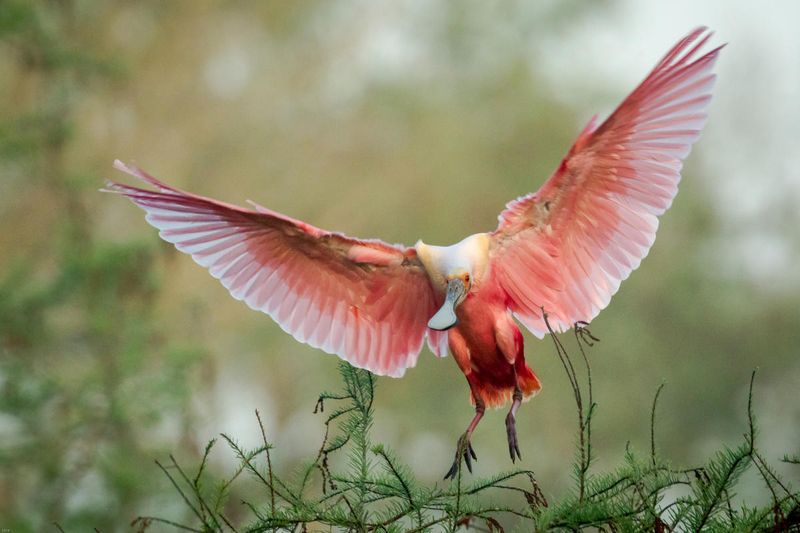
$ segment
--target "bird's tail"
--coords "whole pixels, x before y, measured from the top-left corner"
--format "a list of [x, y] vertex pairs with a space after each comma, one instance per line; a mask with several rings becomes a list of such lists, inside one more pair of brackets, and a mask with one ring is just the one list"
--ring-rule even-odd
[[517, 383], [523, 393], [523, 401], [526, 401], [536, 395], [541, 389], [541, 383], [536, 375], [524, 361], [520, 359], [516, 365], [517, 377]]
[[[481, 382], [476, 386], [477, 391], [487, 408], [502, 408], [513, 400], [514, 387], [506, 385], [499, 386], [488, 382]], [[516, 380], [517, 385], [522, 390], [523, 396], [523, 401], [527, 401], [538, 393], [541, 388], [541, 384], [535, 373], [530, 369], [521, 357], [515, 362]], [[470, 394], [471, 403], [475, 405], [475, 399]]]

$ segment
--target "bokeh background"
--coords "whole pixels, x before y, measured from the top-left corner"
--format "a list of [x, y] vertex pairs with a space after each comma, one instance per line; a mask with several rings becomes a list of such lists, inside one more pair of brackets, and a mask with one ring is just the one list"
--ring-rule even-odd
[[[183, 504], [152, 461], [171, 452], [190, 465], [209, 440], [224, 431], [249, 447], [261, 441], [253, 410], [261, 410], [279, 471], [288, 472], [317, 451], [324, 427], [312, 411], [318, 392], [339, 386], [335, 358], [294, 342], [269, 319], [236, 301], [200, 267], [159, 240], [138, 209], [119, 198], [96, 192], [112, 171], [113, 158], [131, 161], [181, 188], [239, 204], [248, 198], [323, 228], [395, 242], [453, 243], [468, 234], [492, 229], [505, 202], [541, 185], [592, 113], [609, 113], [678, 38], [700, 23], [717, 29], [716, 42], [725, 42], [709, 125], [687, 162], [679, 196], [663, 220], [654, 249], [591, 327], [603, 341], [590, 352], [598, 407], [594, 429], [598, 469], [618, 462], [626, 446], [648, 448], [650, 404], [657, 385], [667, 382], [658, 413], [658, 449], [678, 464], [695, 465], [744, 431], [747, 384], [752, 369], [759, 366], [755, 402], [768, 459], [799, 451], [800, 434], [800, 121], [800, 3], [791, 1], [756, 4], [726, 1], [653, 3], [633, 1], [451, 2], [345, 0], [332, 2], [116, 2], [93, 0], [0, 0], [0, 528], [36, 532], [57, 522], [68, 530], [123, 531], [139, 513], [185, 519]], [[379, 379], [374, 439], [393, 447], [419, 477], [435, 483], [448, 468], [456, 438], [472, 414], [463, 377], [451, 360], [437, 360], [426, 349], [403, 380]], [[569, 387], [551, 343], [526, 337], [527, 358], [544, 383], [543, 393], [519, 411], [523, 466], [534, 470], [548, 497], [558, 497], [569, 485], [576, 423]], [[477, 475], [509, 468], [502, 414], [491, 412], [472, 440], [480, 458]], [[234, 457], [220, 449], [211, 466], [220, 475], [234, 469]], [[246, 485], [232, 495], [228, 516], [242, 517]]]

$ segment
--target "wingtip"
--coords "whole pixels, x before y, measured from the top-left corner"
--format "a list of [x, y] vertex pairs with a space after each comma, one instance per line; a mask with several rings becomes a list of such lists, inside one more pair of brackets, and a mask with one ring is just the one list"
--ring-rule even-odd
[[709, 27], [705, 25], [700, 25], [691, 30], [685, 37], [689, 43], [696, 41], [699, 38], [707, 39], [713, 36], [715, 32]]
[[[716, 31], [707, 26], [703, 25], [696, 28], [686, 36], [689, 43], [695, 42], [699, 39], [701, 44], [704, 44], [716, 35]], [[728, 43], [726, 42], [714, 48], [711, 52], [716, 52], [725, 47]], [[696, 47], [699, 48], [700, 44]]]
[[119, 159], [115, 159], [113, 163], [113, 168], [117, 170], [138, 178], [144, 181], [148, 181], [144, 175], [143, 171], [134, 165], [126, 163]]
[[155, 187], [163, 192], [179, 192], [178, 190], [162, 182], [146, 172], [134, 164], [127, 164], [118, 159], [114, 159], [113, 168], [135, 177]]
[[113, 164], [113, 168], [143, 180], [148, 181], [144, 176], [144, 172], [139, 168], [132, 164], [128, 164], [119, 159], [115, 159]]
[[109, 179], [104, 180], [104, 187], [99, 188], [97, 192], [110, 193], [121, 193], [121, 185]]

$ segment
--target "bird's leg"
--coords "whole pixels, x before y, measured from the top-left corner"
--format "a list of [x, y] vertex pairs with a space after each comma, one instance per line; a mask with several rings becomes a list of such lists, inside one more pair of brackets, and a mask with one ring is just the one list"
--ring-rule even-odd
[[522, 392], [518, 385], [515, 388], [513, 395], [513, 401], [506, 418], [506, 426], [509, 450], [512, 463], [514, 463], [516, 458], [522, 459], [519, 448], [515, 425], [515, 414], [521, 403], [523, 397]]
[[465, 432], [458, 438], [454, 461], [444, 478], [445, 479], [454, 479], [459, 470], [462, 457], [470, 473], [472, 472], [472, 460], [478, 460], [470, 441], [472, 433], [485, 413], [485, 406], [483, 401], [478, 395], [474, 395], [475, 399], [475, 414]]

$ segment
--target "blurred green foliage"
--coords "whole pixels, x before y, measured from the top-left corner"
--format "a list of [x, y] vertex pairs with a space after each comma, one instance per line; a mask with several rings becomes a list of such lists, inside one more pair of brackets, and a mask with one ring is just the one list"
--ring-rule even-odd
[[[67, 529], [124, 530], [135, 515], [161, 508], [169, 487], [152, 461], [169, 450], [200, 459], [204, 443], [216, 432], [247, 428], [236, 421], [259, 406], [282, 458], [278, 469], [289, 473], [317, 442], [308, 402], [336, 376], [336, 359], [296, 343], [267, 318], [234, 301], [196, 264], [160, 243], [137, 209], [97, 192], [115, 157], [131, 160], [173, 184], [235, 203], [246, 197], [324, 228], [388, 241], [446, 243], [493, 227], [505, 201], [539, 187], [601, 100], [610, 108], [622, 96], [604, 80], [586, 79], [592, 104], [567, 99], [537, 65], [563, 34], [614, 3], [444, 2], [385, 10], [370, 2], [118, 2], [98, 0], [0, 0], [0, 312], [0, 527], [36, 532], [56, 520]], [[722, 263], [714, 245], [724, 234], [707, 192], [725, 185], [701, 139], [689, 161], [675, 206], [665, 215], [653, 251], [591, 327], [604, 338], [592, 361], [599, 404], [595, 434], [599, 467], [629, 442], [642, 449], [649, 438], [639, 423], [658, 384], [668, 379], [660, 425], [663, 454], [679, 463], [696, 464], [737, 436], [749, 369], [760, 365], [765, 449], [782, 454], [797, 435], [800, 322], [796, 293], [721, 274], [738, 266]], [[452, 362], [435, 360], [426, 350], [404, 380], [384, 380], [376, 399], [375, 431], [423, 481], [433, 481], [449, 463], [452, 443], [472, 415], [463, 378]], [[526, 336], [527, 358], [545, 383], [545, 391], [520, 411], [518, 424], [526, 466], [534, 469], [548, 497], [569, 491], [573, 412], [569, 388], [549, 345]], [[505, 436], [496, 417], [489, 413], [474, 438], [483, 476], [506, 467]], [[395, 23], [416, 37], [393, 50]], [[157, 514], [179, 520], [185, 511], [173, 506]], [[699, 21], [674, 29], [676, 37]], [[243, 511], [231, 503], [231, 517]]]
[[[741, 532], [800, 531], [800, 495], [765, 460], [759, 445], [752, 401], [755, 370], [752, 375], [747, 398], [748, 429], [738, 447], [723, 446], [701, 467], [675, 468], [658, 453], [655, 438], [655, 417], [660, 387], [653, 401], [650, 422], [651, 444], [649, 458], [627, 447], [621, 461], [611, 471], [599, 472], [593, 466], [592, 418], [594, 409], [590, 363], [585, 350], [599, 340], [580, 324], [575, 335], [585, 366], [581, 371], [557, 336], [552, 337], [572, 386], [579, 420], [573, 486], [560, 499], [548, 501], [532, 470], [517, 469], [478, 479], [466, 478], [463, 465], [448, 484], [427, 486], [386, 446], [372, 442], [376, 377], [345, 362], [338, 364], [344, 386], [338, 393], [322, 392], [314, 412], [323, 413], [328, 404], [325, 434], [317, 454], [289, 476], [275, 475], [271, 455], [274, 446], [268, 441], [259, 411], [255, 411], [263, 441], [256, 449], [244, 448], [228, 435], [221, 435], [240, 463], [231, 476], [215, 482], [207, 468], [216, 440], [208, 442], [196, 472], [190, 472], [171, 455], [167, 466], [157, 462], [191, 513], [191, 520], [180, 522], [156, 516], [139, 516], [133, 523], [141, 533], [156, 525], [200, 533], [235, 531], [355, 531], [408, 532], [504, 531], [513, 524], [514, 531], [622, 531], [636, 533], [676, 531]], [[244, 474], [254, 479], [261, 490], [241, 502], [249, 511], [246, 521], [230, 520], [223, 507], [231, 488], [240, 483]], [[734, 496], [748, 470], [759, 477], [768, 496], [762, 505], [742, 504]], [[782, 462], [798, 467], [800, 459], [786, 456]], [[460, 446], [456, 453], [457, 465], [467, 450]], [[333, 461], [344, 454], [346, 461]]]
[[159, 252], [153, 245], [100, 242], [91, 235], [95, 218], [86, 205], [80, 168], [66, 167], [65, 156], [74, 131], [73, 116], [85, 92], [95, 83], [105, 83], [118, 71], [112, 63], [84, 51], [75, 40], [78, 3], [6, 2], [0, 3], [0, 32], [6, 53], [12, 53], [22, 76], [36, 80], [36, 94], [30, 95], [30, 106], [13, 107], [6, 103], [0, 128], [0, 150], [3, 173], [24, 175], [27, 185], [52, 198], [57, 215], [42, 249], [26, 249], [18, 238], [17, 250], [0, 279], [0, 424], [0, 523], [4, 529], [17, 532], [46, 530], [56, 522], [70, 530], [116, 530], [146, 502], [154, 498], [165, 484], [143, 465], [150, 463], [154, 450], [148, 432], [164, 423], [188, 426], [191, 419], [188, 407], [192, 370], [206, 353], [190, 343], [170, 341], [156, 322], [153, 311], [160, 284], [153, 268]]

